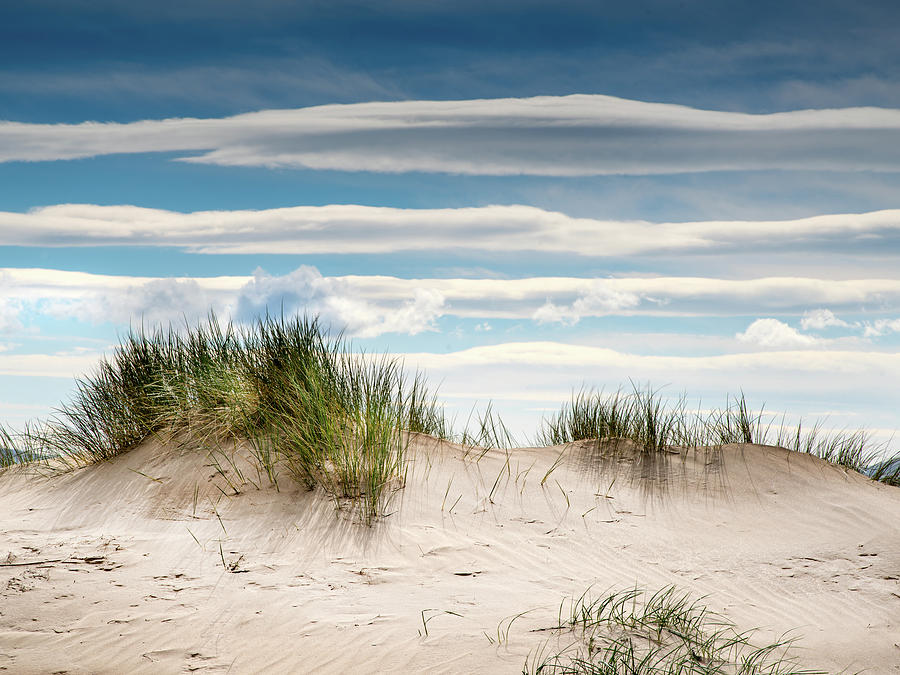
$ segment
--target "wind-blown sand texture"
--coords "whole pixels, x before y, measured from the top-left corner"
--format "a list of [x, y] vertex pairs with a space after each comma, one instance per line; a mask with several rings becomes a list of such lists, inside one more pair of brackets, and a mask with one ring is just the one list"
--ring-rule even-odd
[[834, 672], [900, 673], [900, 491], [810, 456], [767, 446], [730, 445], [720, 451], [644, 456], [627, 444], [581, 442], [559, 447], [485, 451], [413, 435], [406, 487], [395, 492], [384, 516], [368, 528], [319, 491], [308, 492], [284, 476], [275, 490], [236, 454], [246, 482], [229, 469], [235, 492], [205, 452], [178, 450], [151, 440], [110, 461], [53, 477], [25, 477], [20, 467], [0, 476], [0, 669], [11, 673], [382, 672], [518, 673], [527, 657], [553, 636], [561, 602], [592, 587], [599, 592], [639, 586], [652, 591], [673, 583], [744, 629], [760, 628], [760, 638], [772, 641], [790, 630], [802, 665]]

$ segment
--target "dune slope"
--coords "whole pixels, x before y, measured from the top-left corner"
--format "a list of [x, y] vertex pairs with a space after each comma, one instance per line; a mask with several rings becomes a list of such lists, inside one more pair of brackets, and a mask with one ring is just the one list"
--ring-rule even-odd
[[584, 442], [557, 447], [481, 451], [414, 435], [407, 485], [393, 494], [386, 516], [367, 528], [319, 491], [307, 492], [284, 475], [275, 489], [244, 460], [241, 447], [217, 452], [181, 451], [152, 440], [109, 462], [52, 477], [30, 477], [13, 470], [0, 476], [0, 670], [17, 673], [226, 672], [521, 672], [526, 658], [550, 638], [562, 602], [589, 589], [660, 588], [674, 583], [744, 629], [757, 628], [763, 641], [791, 632], [802, 664], [832, 672], [900, 673], [900, 491], [813, 458], [766, 446], [732, 445], [717, 452], [683, 452], [647, 458], [628, 446]]

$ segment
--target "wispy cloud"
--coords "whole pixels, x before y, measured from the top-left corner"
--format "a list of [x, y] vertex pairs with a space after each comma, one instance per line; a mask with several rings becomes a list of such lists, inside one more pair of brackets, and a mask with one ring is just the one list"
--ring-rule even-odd
[[122, 324], [139, 323], [150, 325], [186, 322], [191, 323], [204, 316], [221, 301], [217, 302], [217, 293], [212, 292], [193, 279], [179, 279], [159, 278], [126, 285], [114, 281], [109, 287], [57, 295], [46, 295], [38, 308], [40, 312], [56, 318], [73, 319], [95, 324], [106, 322]]
[[108, 322], [123, 325], [191, 324], [204, 317], [212, 310], [222, 317], [248, 323], [265, 313], [286, 314], [304, 313], [319, 316], [324, 323], [355, 337], [373, 337], [386, 333], [416, 334], [433, 329], [436, 319], [446, 312], [441, 289], [407, 283], [384, 289], [384, 278], [374, 277], [369, 284], [365, 277], [324, 277], [313, 267], [303, 266], [288, 274], [274, 277], [259, 269], [252, 277], [161, 278], [110, 276], [53, 270], [0, 269], [0, 321], [0, 330], [22, 329], [22, 319], [42, 316], [76, 320], [93, 324]]
[[900, 333], [900, 318], [896, 318], [894, 319], [879, 319], [865, 325], [864, 334], [867, 337], [875, 337], [883, 335], [887, 333], [896, 332]]
[[851, 328], [853, 325], [837, 317], [831, 310], [821, 308], [805, 312], [801, 321], [801, 327], [805, 330], [822, 330], [830, 327]]
[[900, 355], [879, 352], [841, 351], [832, 350], [756, 352], [710, 356], [656, 356], [638, 355], [604, 348], [555, 342], [529, 341], [483, 346], [446, 354], [417, 353], [404, 355], [409, 359], [424, 367], [446, 369], [458, 366], [507, 364], [558, 367], [612, 368], [616, 371], [643, 377], [647, 374], [662, 374], [665, 378], [695, 372], [727, 372], [768, 370], [769, 373], [810, 373], [821, 372], [833, 377], [836, 372], [862, 372], [900, 375]]
[[[573, 369], [595, 377], [604, 372], [602, 380], [619, 377], [626, 383], [628, 377], [673, 379], [687, 379], [687, 375], [720, 372], [729, 376], [742, 371], [754, 379], [788, 373], [819, 373], [832, 379], [835, 373], [853, 373], [900, 378], [900, 354], [877, 352], [822, 350], [754, 352], [711, 356], [657, 356], [639, 355], [605, 348], [546, 341], [504, 342], [447, 353], [399, 353], [411, 367], [448, 371], [458, 368], [522, 366]], [[76, 353], [30, 354], [0, 354], [0, 374], [67, 377], [87, 372], [95, 365], [103, 352], [83, 350]], [[577, 380], [571, 378], [566, 387], [577, 386]], [[840, 384], [832, 382], [832, 388]]]
[[679, 105], [643, 102], [598, 95], [447, 101], [408, 101], [331, 105], [297, 109], [263, 111], [224, 118], [148, 120], [130, 123], [36, 124], [0, 122], [0, 161], [41, 161], [79, 158], [118, 153], [159, 152], [197, 152], [183, 160], [227, 166], [297, 167], [351, 171], [398, 172], [416, 171], [484, 175], [559, 175], [644, 174], [757, 169], [877, 170], [900, 171], [900, 109], [852, 108], [837, 110], [806, 110], [762, 115], [701, 110]]
[[[787, 410], [799, 415], [811, 415], [813, 411], [826, 410], [855, 413], [851, 424], [867, 427], [894, 427], [897, 397], [888, 395], [900, 375], [900, 354], [838, 350], [830, 348], [793, 350], [767, 350], [712, 356], [649, 356], [598, 347], [551, 342], [516, 342], [481, 347], [444, 354], [416, 353], [403, 355], [408, 368], [421, 368], [437, 381], [441, 381], [440, 395], [447, 400], [459, 399], [458, 411], [464, 418], [474, 400], [493, 400], [499, 410], [515, 413], [524, 401], [541, 401], [554, 408], [581, 386], [613, 391], [619, 386], [629, 387], [629, 381], [665, 388], [663, 394], [676, 398], [683, 392], [707, 405], [722, 405], [727, 394], [733, 395], [743, 391], [754, 406], [775, 412]], [[504, 420], [524, 429], [534, 429], [536, 415], [504, 415]]]
[[883, 252], [888, 245], [900, 246], [900, 210], [886, 210], [860, 214], [831, 214], [790, 220], [720, 221], [661, 223], [575, 218], [562, 213], [521, 205], [434, 209], [407, 209], [353, 205], [302, 206], [262, 210], [201, 211], [186, 213], [124, 205], [65, 204], [36, 208], [25, 213], [0, 211], [0, 245], [33, 246], [170, 246], [205, 254], [375, 254], [429, 250], [566, 253], [584, 256], [609, 257], [650, 254], [735, 251], [770, 250], [801, 244], [807, 249], [878, 245], [875, 250]]
[[[271, 275], [259, 269], [254, 276], [175, 278], [128, 277], [42, 269], [0, 268], [0, 308], [9, 322], [43, 314], [92, 322], [173, 321], [201, 318], [211, 309], [244, 322], [266, 311], [319, 313], [324, 319], [358, 336], [373, 336], [388, 332], [415, 334], [433, 328], [438, 317], [451, 316], [472, 319], [533, 319], [540, 322], [573, 324], [585, 318], [614, 314], [670, 317], [758, 315], [762, 313], [803, 316], [805, 331], [838, 320], [831, 310], [809, 310], [828, 306], [843, 312], [900, 313], [900, 280], [885, 279], [835, 280], [783, 277], [740, 280], [694, 277], [615, 278], [533, 277], [518, 279], [407, 279], [388, 276], [325, 276], [312, 266], [303, 266], [286, 275]], [[763, 332], [751, 332], [751, 342], [763, 340]]]
[[85, 352], [74, 353], [67, 352], [50, 354], [35, 353], [31, 354], [0, 354], [0, 375], [26, 377], [48, 377], [65, 378], [81, 376], [89, 373], [97, 364], [102, 355], [101, 352]]
[[164, 70], [118, 63], [96, 71], [88, 69], [78, 72], [36, 72], [25, 70], [0, 72], [0, 91], [9, 95], [90, 97], [100, 99], [151, 101], [156, 105], [161, 101], [172, 101], [193, 106], [200, 104], [227, 104], [229, 108], [271, 105], [272, 100], [346, 101], [380, 97], [394, 98], [403, 94], [397, 87], [382, 83], [370, 75], [340, 67], [320, 56], [290, 59], [254, 59], [236, 66], [194, 65]]
[[[829, 349], [760, 351], [712, 356], [648, 356], [608, 348], [553, 342], [509, 342], [444, 353], [412, 352], [397, 353], [408, 369], [422, 369], [434, 383], [440, 383], [440, 398], [464, 420], [474, 402], [493, 400], [504, 413], [504, 420], [515, 428], [534, 430], [538, 415], [521, 412], [521, 401], [541, 402], [553, 409], [568, 398], [572, 390], [584, 386], [610, 391], [631, 381], [665, 388], [663, 393], [676, 398], [684, 391], [708, 404], [723, 404], [726, 395], [744, 391], [753, 404], [777, 412], [790, 408], [796, 415], [826, 409], [842, 414], [856, 413], [852, 423], [870, 427], [891, 426], [896, 412], [896, 397], [885, 397], [900, 376], [900, 354]], [[91, 372], [102, 355], [100, 351], [75, 353], [0, 354], [0, 376], [25, 376], [45, 378], [71, 378]]]
[[618, 314], [638, 307], [643, 300], [637, 293], [614, 289], [609, 283], [600, 281], [594, 283], [577, 299], [569, 306], [559, 306], [549, 300], [531, 315], [533, 319], [540, 323], [549, 323], [556, 322], [566, 324], [575, 324], [582, 318], [588, 316], [600, 316], [610, 314]]
[[[21, 330], [23, 327], [19, 317], [20, 311], [20, 303], [11, 298], [4, 298], [0, 294], [0, 336], [15, 331]], [[1, 280], [3, 275], [0, 275]]]

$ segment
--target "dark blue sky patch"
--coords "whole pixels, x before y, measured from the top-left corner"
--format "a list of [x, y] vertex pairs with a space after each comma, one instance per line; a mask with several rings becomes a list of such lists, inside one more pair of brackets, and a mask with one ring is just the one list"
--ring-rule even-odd
[[369, 100], [440, 99], [600, 92], [634, 99], [682, 103], [725, 110], [768, 111], [820, 105], [892, 105], [900, 102], [900, 43], [892, 32], [900, 17], [900, 6], [890, 2], [781, 2], [729, 3], [707, 0], [699, 2], [590, 3], [586, 2], [452, 3], [283, 3], [198, 2], [187, 8], [146, 3], [28, 2], [5, 8], [0, 23], [0, 118], [30, 121], [132, 120], [168, 116], [219, 116], [259, 109]]

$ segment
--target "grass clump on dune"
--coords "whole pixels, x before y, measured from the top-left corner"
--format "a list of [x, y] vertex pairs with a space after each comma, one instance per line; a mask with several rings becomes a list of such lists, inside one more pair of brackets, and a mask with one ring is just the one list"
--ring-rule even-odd
[[631, 393], [623, 394], [621, 390], [610, 396], [599, 392], [581, 390], [553, 416], [544, 419], [537, 438], [539, 445], [554, 445], [588, 439], [629, 439], [648, 454], [663, 451], [669, 448], [692, 448], [713, 447], [733, 443], [751, 443], [777, 446], [814, 455], [827, 461], [862, 473], [887, 484], [900, 485], [900, 454], [884, 461], [885, 446], [872, 443], [865, 430], [824, 432], [818, 423], [805, 430], [801, 421], [796, 427], [785, 426], [784, 420], [776, 430], [771, 424], [763, 424], [763, 411], [753, 412], [743, 395], [727, 401], [725, 408], [705, 412], [688, 410], [683, 396], [672, 403], [667, 402], [658, 391], [633, 385]]
[[554, 416], [544, 419], [538, 434], [538, 443], [553, 445], [587, 439], [629, 439], [645, 451], [658, 452], [674, 447], [697, 447], [723, 445], [729, 443], [763, 443], [766, 431], [762, 426], [761, 413], [755, 414], [750, 410], [743, 396], [721, 410], [714, 410], [706, 415], [688, 410], [683, 396], [670, 404], [657, 390], [640, 388], [633, 384], [631, 393], [623, 394], [621, 390], [609, 396], [593, 391], [580, 391]]
[[[180, 332], [172, 328], [128, 333], [110, 358], [103, 360], [93, 374], [77, 381], [73, 400], [59, 409], [48, 422], [27, 429], [16, 438], [16, 447], [40, 447], [42, 456], [52, 455], [72, 467], [106, 460], [125, 452], [150, 436], [181, 437], [190, 444], [213, 450], [224, 440], [246, 441], [254, 449], [258, 462], [273, 482], [281, 467], [309, 487], [321, 486], [337, 499], [347, 497], [363, 507], [368, 521], [376, 514], [387, 487], [403, 480], [406, 443], [403, 431], [420, 431], [445, 437], [447, 429], [435, 397], [430, 395], [420, 375], [408, 382], [399, 361], [351, 353], [350, 346], [341, 336], [332, 338], [316, 319], [267, 317], [239, 330], [212, 317], [205, 324]], [[14, 447], [9, 433], [0, 442], [0, 446]]]
[[586, 594], [572, 603], [569, 617], [554, 628], [564, 647], [547, 655], [548, 643], [526, 662], [523, 673], [537, 675], [671, 675], [693, 673], [732, 675], [808, 675], [825, 672], [800, 668], [790, 653], [791, 640], [785, 639], [763, 646], [753, 643], [753, 631], [739, 632], [732, 623], [670, 586], [651, 595], [637, 588], [609, 594], [593, 599]]
[[[0, 466], [52, 457], [73, 467], [114, 458], [151, 436], [178, 437], [212, 451], [228, 440], [248, 442], [261, 468], [273, 483], [281, 469], [310, 487], [321, 486], [338, 499], [349, 498], [364, 506], [369, 518], [376, 513], [386, 486], [403, 482], [407, 431], [427, 433], [446, 440], [454, 436], [435, 394], [430, 392], [421, 373], [408, 378], [397, 360], [355, 353], [341, 336], [331, 337], [316, 319], [267, 317], [238, 329], [211, 316], [206, 323], [179, 332], [171, 327], [130, 332], [90, 376], [76, 381], [76, 394], [47, 421], [29, 427], [15, 436], [0, 427]], [[744, 396], [728, 401], [724, 409], [705, 413], [689, 411], [683, 397], [670, 404], [658, 391], [632, 385], [632, 392], [611, 395], [581, 390], [553, 417], [543, 420], [536, 444], [555, 445], [585, 439], [630, 439], [650, 456], [674, 448], [716, 447], [730, 443], [773, 444], [818, 456], [890, 484], [900, 485], [900, 455], [882, 461], [883, 447], [873, 447], [864, 431], [825, 433], [818, 426], [774, 429], [749, 408]], [[463, 444], [502, 448], [516, 445], [511, 433], [489, 405], [471, 430], [467, 427], [459, 439]]]

